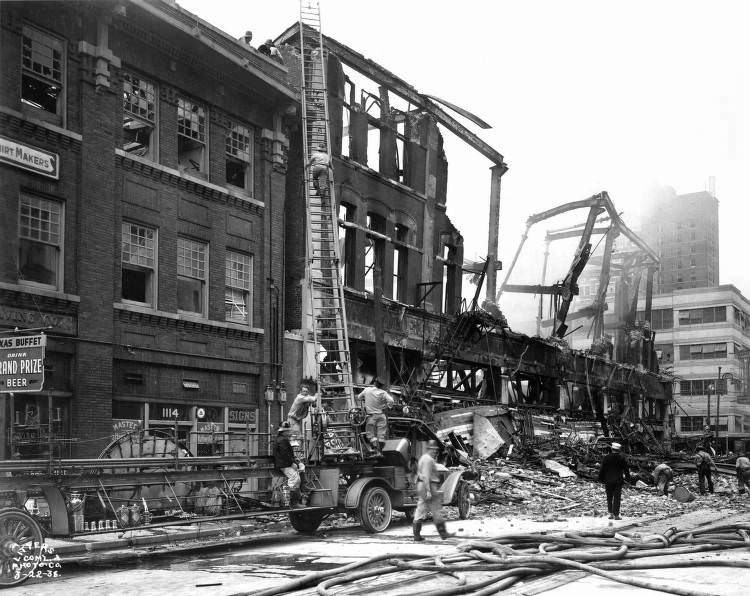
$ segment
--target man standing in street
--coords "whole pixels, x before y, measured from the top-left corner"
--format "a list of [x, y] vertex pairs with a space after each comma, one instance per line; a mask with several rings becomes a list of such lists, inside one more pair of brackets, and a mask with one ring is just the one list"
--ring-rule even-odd
[[383, 389], [383, 383], [377, 379], [373, 379], [372, 386], [366, 388], [357, 396], [357, 400], [362, 402], [362, 406], [366, 414], [366, 423], [365, 430], [370, 439], [373, 448], [379, 453], [386, 439], [387, 419], [383, 410], [391, 406], [395, 403], [393, 398], [388, 392]]
[[656, 487], [658, 492], [666, 496], [668, 495], [668, 488], [670, 483], [673, 479], [673, 470], [666, 463], [662, 463], [655, 467], [652, 473]]
[[290, 507], [295, 508], [302, 507], [301, 500], [301, 494], [299, 489], [301, 481], [291, 444], [289, 438], [291, 431], [291, 426], [288, 421], [284, 421], [280, 426], [278, 430], [273, 452], [274, 462], [275, 469], [280, 472], [286, 477], [287, 483], [290, 493]]
[[740, 495], [745, 493], [746, 488], [750, 488], [750, 458], [747, 457], [747, 453], [744, 454], [736, 459], [736, 471], [739, 491]]
[[707, 451], [703, 449], [699, 449], [694, 458], [698, 474], [699, 494], [705, 494], [705, 489], [707, 484], [709, 494], [714, 494], [714, 489], [711, 472], [711, 467], [715, 467], [713, 460]]
[[416, 487], [418, 499], [418, 504], [414, 515], [413, 526], [413, 538], [416, 543], [425, 539], [421, 536], [421, 529], [428, 512], [431, 512], [433, 521], [442, 540], [444, 540], [454, 535], [447, 532], [441, 510], [443, 494], [440, 490], [439, 478], [437, 474], [435, 459], [440, 449], [436, 440], [429, 440], [426, 451], [420, 458], [417, 465], [417, 480]]
[[622, 488], [625, 481], [630, 481], [630, 475], [626, 459], [621, 452], [621, 445], [618, 443], [612, 443], [610, 453], [604, 457], [599, 473], [599, 480], [604, 483], [605, 487], [609, 517], [611, 519], [620, 520], [620, 510]]

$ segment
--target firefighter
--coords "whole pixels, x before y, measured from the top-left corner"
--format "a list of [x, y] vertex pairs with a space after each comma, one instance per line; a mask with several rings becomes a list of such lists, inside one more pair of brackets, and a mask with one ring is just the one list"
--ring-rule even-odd
[[609, 517], [611, 519], [620, 520], [620, 509], [622, 488], [625, 480], [629, 482], [631, 479], [626, 459], [621, 452], [621, 444], [614, 442], [611, 446], [611, 452], [605, 456], [602, 462], [599, 474], [599, 480], [604, 483], [605, 487]]
[[444, 540], [455, 535], [447, 532], [441, 510], [443, 493], [439, 490], [440, 484], [436, 468], [436, 459], [439, 449], [437, 441], [431, 439], [428, 443], [426, 452], [421, 456], [417, 464], [417, 485], [418, 504], [415, 512], [413, 524], [413, 538], [416, 543], [425, 539], [421, 536], [421, 529], [428, 512], [431, 512], [433, 520], [440, 536]]
[[291, 425], [288, 421], [284, 421], [279, 427], [277, 433], [277, 438], [274, 445], [273, 455], [274, 459], [274, 468], [285, 476], [290, 493], [290, 507], [295, 508], [302, 507], [300, 490], [301, 480], [294, 454], [289, 438], [292, 429]]

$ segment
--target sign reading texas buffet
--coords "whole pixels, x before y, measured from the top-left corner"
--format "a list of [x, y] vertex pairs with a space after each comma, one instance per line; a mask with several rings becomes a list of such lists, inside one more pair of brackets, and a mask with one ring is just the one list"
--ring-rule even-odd
[[45, 350], [47, 337], [43, 335], [36, 336], [0, 337], [0, 393], [33, 392], [42, 390], [44, 381], [44, 364]]

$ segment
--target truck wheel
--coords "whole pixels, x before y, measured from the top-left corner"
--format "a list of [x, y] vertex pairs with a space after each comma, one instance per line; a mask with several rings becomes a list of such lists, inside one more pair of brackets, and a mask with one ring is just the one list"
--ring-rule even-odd
[[321, 512], [314, 511], [312, 512], [290, 512], [289, 517], [290, 523], [297, 532], [304, 533], [311, 533], [315, 532], [324, 518], [324, 514]]
[[471, 509], [471, 496], [468, 482], [460, 481], [457, 493], [457, 503], [459, 518], [463, 520], [469, 517]]
[[359, 516], [363, 527], [367, 532], [374, 533], [383, 532], [388, 526], [391, 520], [392, 508], [390, 496], [386, 490], [380, 487], [371, 487], [364, 492], [359, 505]]
[[33, 573], [42, 556], [42, 549], [44, 540], [40, 526], [31, 516], [21, 509], [12, 508], [0, 510], [0, 589], [21, 584]]

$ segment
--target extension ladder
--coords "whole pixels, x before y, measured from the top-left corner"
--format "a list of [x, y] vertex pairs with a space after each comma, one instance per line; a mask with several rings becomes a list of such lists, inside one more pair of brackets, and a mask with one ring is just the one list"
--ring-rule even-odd
[[[357, 432], [350, 420], [350, 411], [355, 407], [338, 233], [338, 222], [333, 180], [333, 170], [329, 166], [331, 158], [326, 72], [318, 0], [301, 0], [299, 28], [300, 42], [303, 136], [307, 237], [307, 261], [306, 274], [309, 291], [317, 377], [320, 390], [317, 418], [318, 435], [313, 443], [324, 450], [316, 455], [360, 455]], [[311, 166], [311, 155], [315, 163]]]

